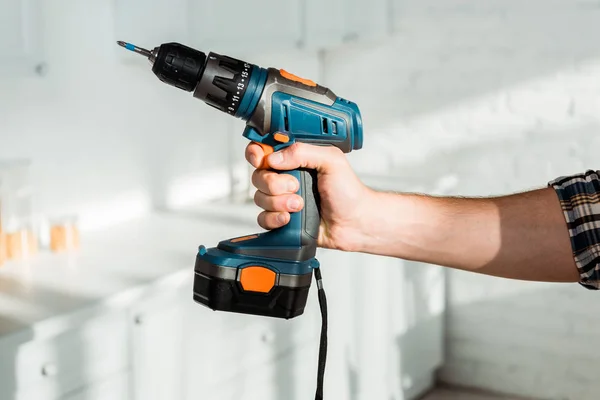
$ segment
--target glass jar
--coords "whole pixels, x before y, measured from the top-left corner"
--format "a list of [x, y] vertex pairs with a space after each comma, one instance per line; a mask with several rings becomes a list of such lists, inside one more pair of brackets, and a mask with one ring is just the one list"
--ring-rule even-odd
[[6, 259], [19, 259], [33, 255], [38, 252], [38, 245], [34, 222], [33, 198], [34, 194], [31, 176], [31, 162], [27, 160], [10, 160], [8, 161], [0, 161], [0, 174], [2, 178], [2, 196], [0, 229], [5, 236], [4, 241], [6, 245]]
[[62, 252], [75, 250], [79, 248], [79, 234], [77, 217], [73, 216], [68, 216], [55, 219], [50, 221], [50, 249], [54, 252]]

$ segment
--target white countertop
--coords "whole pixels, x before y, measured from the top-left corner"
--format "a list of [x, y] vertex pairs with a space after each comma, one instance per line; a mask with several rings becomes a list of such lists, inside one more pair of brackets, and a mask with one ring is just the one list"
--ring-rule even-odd
[[199, 245], [213, 246], [223, 239], [262, 231], [256, 223], [257, 209], [252, 205], [205, 206], [191, 212], [175, 214], [155, 214], [101, 231], [81, 234], [81, 249], [75, 254], [57, 254], [42, 252], [28, 261], [10, 261], [0, 267], [0, 340], [18, 343], [24, 338], [39, 338], [55, 334], [109, 308], [132, 304], [148, 287], [166, 285], [188, 285], [191, 295], [195, 257]]

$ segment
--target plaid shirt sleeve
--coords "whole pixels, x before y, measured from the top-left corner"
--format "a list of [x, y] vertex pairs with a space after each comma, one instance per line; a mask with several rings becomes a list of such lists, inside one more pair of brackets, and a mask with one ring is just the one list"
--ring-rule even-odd
[[548, 186], [553, 188], [556, 192], [567, 223], [574, 259], [580, 275], [580, 284], [587, 289], [594, 290], [600, 290], [600, 171], [589, 170], [584, 173], [569, 176], [561, 177], [549, 182]]

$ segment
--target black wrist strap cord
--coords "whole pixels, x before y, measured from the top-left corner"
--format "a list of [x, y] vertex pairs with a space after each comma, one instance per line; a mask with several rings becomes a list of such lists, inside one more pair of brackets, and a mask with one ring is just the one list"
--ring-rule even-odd
[[323, 288], [322, 279], [320, 268], [315, 268], [314, 273], [317, 285], [319, 302], [322, 318], [322, 322], [318, 363], [317, 386], [315, 400], [323, 400], [323, 388], [327, 351], [327, 304], [325, 292]]

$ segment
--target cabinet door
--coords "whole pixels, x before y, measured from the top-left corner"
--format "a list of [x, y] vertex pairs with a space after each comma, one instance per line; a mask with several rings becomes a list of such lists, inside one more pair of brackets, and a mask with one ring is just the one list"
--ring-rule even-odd
[[302, 15], [301, 0], [262, 0], [250, 1], [228, 0], [190, 0], [190, 41], [191, 45], [207, 53], [211, 51], [240, 58], [245, 55], [267, 53], [275, 51], [285, 51], [290, 48], [297, 46], [302, 36]]
[[15, 392], [18, 400], [54, 400], [71, 393], [77, 392], [126, 370], [129, 363], [127, 313], [114, 311], [88, 320], [81, 325], [74, 327], [52, 337], [33, 339], [27, 342], [16, 345], [10, 342], [0, 342], [0, 376], [0, 399], [11, 398]]
[[133, 357], [132, 361], [133, 377], [133, 399], [140, 400], [162, 400], [181, 399], [182, 379], [182, 363], [184, 347], [182, 340], [182, 329], [183, 315], [180, 308], [181, 298], [176, 291], [162, 293], [158, 296], [144, 299], [140, 302], [140, 306], [133, 310], [131, 317], [132, 328], [132, 341]]
[[[185, 45], [189, 39], [189, 23], [195, 22], [188, 18], [188, 0], [155, 0], [151, 2], [140, 0], [115, 0], [115, 40], [120, 40], [132, 43], [149, 50], [165, 42], [180, 42]], [[143, 57], [133, 57], [122, 49], [115, 47], [119, 59], [140, 63], [144, 62]]]
[[40, 32], [41, 22], [40, 17], [41, 13], [39, 0], [0, 0], [0, 67], [1, 77], [29, 76], [35, 73], [36, 67], [42, 59], [40, 41]]

